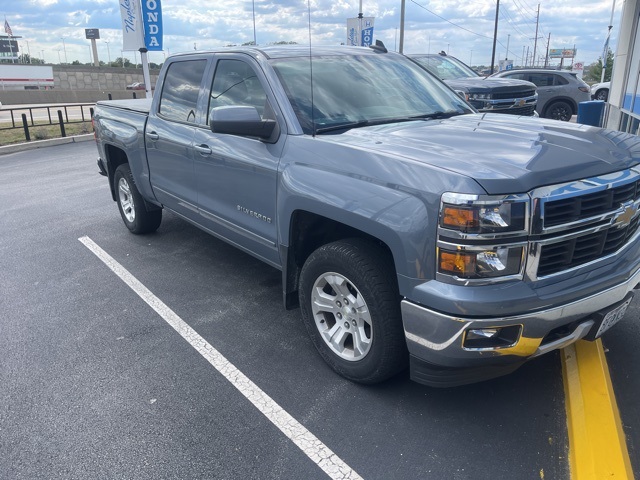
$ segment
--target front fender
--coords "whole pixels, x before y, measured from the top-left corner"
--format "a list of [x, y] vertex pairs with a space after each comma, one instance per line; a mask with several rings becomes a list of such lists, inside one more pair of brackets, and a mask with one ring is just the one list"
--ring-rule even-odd
[[392, 253], [398, 276], [401, 295], [415, 284], [408, 279], [419, 279], [423, 282], [433, 277], [435, 238], [427, 232], [436, 232], [437, 209], [431, 211], [423, 200], [407, 192], [374, 182], [370, 179], [347, 176], [301, 164], [289, 164], [282, 172], [278, 198], [279, 225], [279, 237], [284, 245], [288, 247], [290, 223], [296, 211], [305, 211], [349, 226], [384, 242]]

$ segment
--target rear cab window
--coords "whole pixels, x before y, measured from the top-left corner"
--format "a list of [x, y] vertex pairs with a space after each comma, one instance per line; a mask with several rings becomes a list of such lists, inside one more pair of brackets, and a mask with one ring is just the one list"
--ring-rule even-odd
[[185, 123], [196, 123], [196, 117], [198, 98], [203, 77], [207, 64], [207, 60], [203, 59], [196, 60], [180, 61], [172, 63], [168, 68], [164, 80], [160, 99], [159, 103], [158, 114], [165, 119]]

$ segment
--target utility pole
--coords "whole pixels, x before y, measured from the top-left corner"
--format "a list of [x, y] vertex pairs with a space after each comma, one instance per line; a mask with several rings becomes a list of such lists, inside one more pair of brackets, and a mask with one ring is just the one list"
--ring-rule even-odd
[[399, 49], [399, 53], [401, 54], [403, 53], [404, 37], [404, 31], [405, 9], [405, 4], [406, 0], [401, 0], [401, 8], [400, 29]]
[[492, 52], [491, 67], [490, 74], [494, 73], [495, 56], [496, 46], [497, 36], [499, 8], [499, 0], [497, 0], [496, 9], [495, 23], [494, 28], [494, 32], [493, 45]]
[[525, 60], [525, 46], [523, 46], [523, 50], [521, 60], [521, 67], [526, 67]]
[[535, 67], [536, 55], [537, 46], [538, 34], [539, 20], [540, 4], [538, 4], [536, 22], [536, 27], [534, 44], [533, 59], [532, 66]]
[[550, 38], [550, 34], [549, 32], [548, 36], [546, 52], [545, 59], [545, 68], [549, 67], [548, 66], [549, 54]]
[[611, 13], [611, 18], [609, 23], [607, 36], [605, 42], [603, 50], [602, 63], [602, 70], [600, 83], [604, 82], [608, 52], [609, 41], [611, 32], [615, 7], [615, 0], [614, 0]]

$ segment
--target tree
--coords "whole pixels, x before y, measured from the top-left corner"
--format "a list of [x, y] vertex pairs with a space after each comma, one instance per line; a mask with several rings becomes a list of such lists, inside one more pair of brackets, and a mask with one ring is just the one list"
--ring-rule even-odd
[[[109, 64], [109, 65], [113, 67], [123, 67], [123, 57], [119, 57]], [[131, 67], [132, 65], [131, 61], [125, 57], [124, 62], [124, 67]]]
[[43, 64], [44, 62], [40, 59], [36, 57], [32, 57], [28, 54], [21, 54], [18, 58], [18, 63], [23, 64]]
[[[602, 74], [602, 66], [603, 68], [602, 58], [599, 58], [597, 62], [595, 62], [588, 66], [588, 75], [585, 76], [585, 80], [589, 81], [600, 82]], [[614, 55], [611, 49], [608, 49], [606, 63], [606, 68], [604, 81], [610, 81], [613, 67]]]

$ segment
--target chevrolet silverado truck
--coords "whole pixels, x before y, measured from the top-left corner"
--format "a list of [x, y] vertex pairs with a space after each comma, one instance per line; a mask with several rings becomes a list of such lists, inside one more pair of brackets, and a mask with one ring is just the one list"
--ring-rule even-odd
[[596, 339], [622, 318], [640, 279], [639, 205], [640, 201], [640, 142], [638, 137], [610, 130], [530, 117], [478, 113], [450, 88], [409, 59], [377, 45], [373, 47], [251, 47], [174, 55], [165, 62], [152, 100], [99, 101], [94, 118], [101, 174], [105, 175], [125, 226], [136, 235], [158, 230], [164, 209], [281, 270], [284, 307], [300, 307], [302, 319], [321, 357], [340, 375], [360, 383], [381, 382], [408, 367], [413, 380], [433, 386], [454, 386], [507, 374], [531, 359], [583, 339]]
[[443, 51], [438, 54], [413, 54], [408, 56], [413, 60], [443, 81], [464, 98], [481, 113], [501, 113], [505, 114], [537, 116], [536, 109], [538, 98], [535, 84], [528, 81], [508, 78], [486, 77], [480, 76], [471, 68], [455, 57], [449, 56]]

